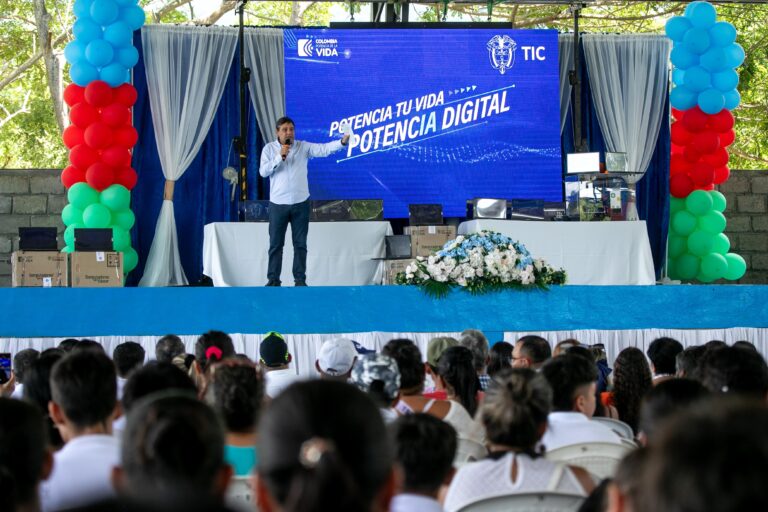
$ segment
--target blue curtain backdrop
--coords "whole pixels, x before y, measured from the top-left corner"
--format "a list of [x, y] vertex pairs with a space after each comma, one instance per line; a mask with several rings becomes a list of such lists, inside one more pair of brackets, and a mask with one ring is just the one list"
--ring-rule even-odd
[[[658, 99], [664, 102], [664, 108], [658, 140], [650, 163], [645, 175], [637, 184], [637, 207], [640, 218], [646, 221], [650, 244], [657, 278], [659, 278], [666, 254], [666, 243], [669, 224], [669, 201], [670, 131], [669, 95]], [[582, 112], [582, 133], [587, 142], [590, 151], [605, 153], [605, 142], [592, 101], [592, 94], [589, 82], [583, 44], [580, 44], [580, 76], [582, 84], [581, 94]], [[564, 160], [566, 154], [575, 152], [572, 110], [574, 104], [571, 103], [562, 137], [562, 154]]]
[[[190, 284], [198, 282], [202, 275], [203, 228], [209, 222], [237, 221], [237, 203], [239, 196], [239, 186], [235, 194], [235, 202], [230, 202], [231, 186], [222, 177], [222, 170], [228, 165], [239, 168], [238, 153], [232, 145], [232, 139], [237, 136], [239, 129], [239, 50], [236, 50], [219, 107], [210, 130], [197, 156], [175, 186], [174, 205], [181, 261]], [[132, 193], [132, 208], [136, 216], [136, 223], [132, 231], [133, 245], [139, 256], [139, 265], [128, 276], [127, 284], [134, 287], [141, 277], [154, 235], [156, 223], [163, 200], [164, 181], [155, 140], [149, 101], [140, 32], [135, 32], [134, 43], [139, 51], [140, 59], [134, 70], [134, 83], [138, 96], [134, 111], [134, 124], [140, 136], [134, 150], [132, 164], [138, 175], [138, 182]], [[258, 163], [262, 143], [250, 97], [246, 97], [249, 108], [248, 121], [248, 169], [250, 198], [258, 198]]]

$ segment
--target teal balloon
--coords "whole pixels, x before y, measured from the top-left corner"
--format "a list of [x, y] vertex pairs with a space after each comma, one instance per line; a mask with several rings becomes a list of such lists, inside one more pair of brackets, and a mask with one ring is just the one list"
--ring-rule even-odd
[[65, 226], [68, 226], [72, 224], [83, 224], [83, 211], [71, 204], [67, 204], [63, 209], [61, 214], [62, 220]]
[[110, 210], [104, 205], [98, 203], [88, 206], [83, 212], [83, 220], [87, 228], [105, 228], [110, 226], [112, 220]]
[[725, 216], [720, 212], [713, 209], [702, 216], [698, 218], [698, 224], [700, 229], [716, 235], [721, 233], [725, 230], [727, 222]]
[[116, 21], [105, 28], [103, 38], [117, 48], [120, 48], [128, 46], [132, 44], [132, 34], [133, 32], [130, 26], [125, 21]]
[[76, 64], [82, 61], [85, 57], [85, 48], [81, 41], [74, 40], [67, 44], [64, 50], [64, 55], [67, 62], [71, 64]]
[[73, 11], [75, 15], [78, 19], [86, 17], [90, 17], [90, 10], [93, 0], [75, 0], [73, 7]]
[[689, 252], [697, 256], [702, 257], [712, 252], [714, 244], [714, 239], [715, 235], [706, 231], [697, 229], [688, 237], [687, 244]]
[[72, 30], [75, 39], [81, 42], [82, 44], [86, 44], [94, 40], [102, 37], [102, 30], [99, 25], [89, 18], [78, 19], [73, 25]]
[[61, 251], [59, 252], [66, 253], [70, 253], [74, 252], [74, 246], [72, 245], [65, 245], [65, 247], [61, 249]]
[[719, 191], [714, 190], [710, 191], [710, 195], [713, 201], [713, 210], [723, 213], [726, 209], [727, 205], [727, 200], [725, 196]]
[[138, 255], [136, 251], [132, 247], [128, 247], [123, 251], [123, 270], [125, 274], [131, 271], [137, 266], [138, 262]]
[[695, 190], [685, 199], [686, 203], [686, 209], [691, 213], [697, 216], [702, 216], [712, 209], [713, 205], [713, 201], [712, 198], [707, 191], [701, 190]]
[[700, 66], [710, 72], [717, 72], [727, 67], [725, 53], [722, 48], [712, 47], [700, 57]]
[[725, 47], [735, 42], [737, 34], [736, 28], [731, 23], [723, 21], [719, 21], [709, 28], [710, 40], [713, 45], [720, 47]]
[[689, 52], [695, 55], [700, 55], [706, 52], [710, 46], [710, 39], [708, 30], [704, 28], [698, 28], [694, 27], [688, 31], [684, 37], [684, 46]]
[[724, 48], [725, 59], [726, 67], [733, 68], [739, 67], [743, 62], [745, 58], [745, 53], [743, 47], [737, 43], [732, 43], [732, 44]]
[[714, 88], [710, 88], [700, 93], [698, 97], [698, 104], [701, 110], [705, 113], [711, 115], [717, 114], [719, 112], [725, 107], [725, 98], [722, 92]]
[[713, 87], [714, 87], [722, 92], [727, 92], [736, 88], [739, 83], [739, 76], [737, 72], [731, 69], [720, 71], [712, 74], [711, 78]]
[[734, 110], [739, 106], [741, 97], [739, 92], [734, 89], [724, 93], [725, 103], [724, 108], [728, 110]]
[[130, 192], [123, 185], [117, 184], [112, 184], [101, 192], [100, 203], [109, 208], [113, 212], [118, 212], [128, 210], [130, 206]]
[[670, 94], [670, 102], [673, 107], [679, 110], [688, 110], [697, 105], [698, 99], [698, 95], [686, 87], [681, 85], [680, 85], [673, 88]]
[[111, 23], [117, 19], [119, 12], [119, 7], [113, 0], [94, 0], [91, 6], [90, 13], [93, 20], [103, 26]]
[[87, 227], [82, 223], [77, 223], [68, 226], [64, 232], [64, 240], [66, 245], [69, 246], [74, 247], [75, 229], [81, 229]]
[[138, 50], [133, 46], [129, 46], [120, 49], [117, 53], [117, 61], [119, 64], [127, 69], [133, 68], [138, 62], [139, 58]]
[[674, 41], [682, 42], [686, 33], [686, 32], [693, 27], [691, 21], [685, 17], [681, 16], [675, 16], [670, 18], [665, 25], [665, 32], [668, 37]]
[[138, 6], [132, 6], [127, 8], [121, 9], [120, 17], [131, 29], [133, 31], [139, 30], [144, 25], [146, 17], [144, 10]]
[[670, 202], [670, 209], [672, 216], [676, 213], [685, 209], [685, 199], [679, 198], [672, 196]]
[[682, 45], [673, 47], [670, 54], [670, 59], [673, 65], [678, 68], [684, 70], [689, 68], [698, 64], [698, 56], [689, 51], [686, 46]]
[[78, 209], [80, 210], [84, 210], [90, 205], [99, 202], [99, 193], [85, 182], [79, 182], [72, 185], [69, 189], [67, 193], [68, 202]]
[[94, 66], [82, 59], [81, 61], [71, 65], [70, 70], [70, 77], [74, 83], [82, 87], [86, 87], [91, 82], [99, 79], [99, 70]]
[[700, 1], [702, 0], [698, 0], [696, 1], [690, 2], [686, 7], [684, 11], [684, 16], [689, 19], [691, 18], [693, 9], [699, 4], [704, 2]]
[[685, 75], [685, 70], [676, 68], [672, 72], [672, 80], [675, 86], [680, 86], [684, 85]]
[[700, 92], [709, 88], [711, 84], [710, 72], [700, 66], [693, 66], [685, 71], [684, 80], [685, 87], [695, 92]]
[[720, 233], [715, 236], [713, 246], [713, 252], [719, 254], [723, 255], [723, 256], [727, 254], [731, 246], [730, 241], [725, 233]]
[[734, 253], [725, 254], [725, 257], [728, 263], [728, 270], [724, 273], [724, 278], [730, 280], [737, 280], [744, 276], [746, 269], [746, 263], [743, 257]]
[[685, 237], [679, 236], [674, 234], [670, 234], [668, 240], [668, 253], [669, 257], [674, 259], [679, 257], [683, 254], [687, 252], [687, 241]]
[[697, 227], [697, 217], [685, 210], [681, 210], [675, 214], [672, 220], [672, 228], [675, 233], [680, 236], [685, 237], [691, 234]]
[[724, 276], [728, 269], [728, 263], [725, 257], [721, 254], [713, 252], [702, 257], [701, 264], [701, 272], [705, 275], [712, 278], [713, 280], [720, 279]]
[[113, 247], [115, 251], [123, 251], [131, 245], [131, 239], [129, 231], [126, 230], [121, 227], [114, 226], [112, 227], [113, 233]]
[[130, 210], [121, 211], [113, 212], [113, 224], [126, 230], [130, 230], [135, 223], [135, 217], [134, 213]]
[[676, 274], [680, 279], [687, 280], [693, 279], [699, 274], [700, 258], [689, 253], [686, 253], [676, 259], [674, 263], [674, 266]]
[[694, 27], [707, 29], [713, 26], [716, 20], [716, 11], [714, 7], [707, 2], [697, 2], [690, 10], [687, 15]]
[[86, 58], [90, 64], [98, 68], [100, 68], [112, 62], [115, 53], [112, 45], [102, 39], [97, 39], [88, 43], [85, 52]]
[[127, 69], [118, 62], [114, 62], [100, 70], [100, 78], [112, 87], [117, 87], [126, 82], [129, 77], [128, 74]]

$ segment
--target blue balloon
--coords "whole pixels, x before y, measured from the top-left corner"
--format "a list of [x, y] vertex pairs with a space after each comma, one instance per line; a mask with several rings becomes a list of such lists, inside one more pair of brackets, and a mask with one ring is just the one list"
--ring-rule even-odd
[[689, 3], [686, 7], [684, 11], [684, 16], [691, 18], [692, 10], [699, 4], [704, 2], [701, 1], [696, 1]]
[[738, 86], [739, 80], [739, 75], [734, 69], [729, 69], [724, 71], [718, 72], [711, 75], [713, 86], [722, 92], [726, 92], [734, 89]]
[[698, 98], [697, 94], [682, 86], [678, 86], [673, 88], [670, 94], [670, 102], [673, 107], [679, 110], [687, 110], [692, 108], [697, 105]]
[[75, 15], [78, 19], [90, 17], [90, 11], [91, 5], [94, 0], [76, 0], [73, 6], [73, 11]]
[[115, 0], [116, 3], [121, 7], [127, 7], [138, 4], [138, 0]]
[[685, 35], [688, 30], [692, 28], [690, 20], [682, 16], [674, 16], [668, 20], [665, 26], [665, 32], [669, 38], [675, 41], [683, 41]]
[[118, 62], [127, 69], [133, 68], [138, 62], [139, 58], [139, 54], [137, 49], [133, 46], [129, 46], [122, 48], [118, 51], [117, 63]]
[[672, 64], [676, 67], [684, 70], [689, 68], [698, 64], [698, 57], [686, 49], [685, 46], [675, 46], [672, 50], [670, 56]]
[[738, 43], [734, 43], [724, 48], [724, 52], [726, 57], [726, 67], [733, 68], [739, 67], [743, 62], [745, 57], [745, 53], [743, 48]]
[[719, 21], [712, 26], [709, 30], [711, 42], [714, 45], [720, 47], [725, 47], [735, 42], [737, 34], [736, 28], [731, 23], [723, 21]]
[[694, 27], [701, 28], [708, 28], [714, 25], [717, 14], [715, 8], [707, 2], [697, 2], [697, 5], [693, 6], [687, 14], [687, 15]]
[[84, 46], [79, 40], [74, 40], [67, 44], [64, 51], [64, 55], [67, 62], [71, 64], [75, 64], [79, 62], [85, 58], [85, 53]]
[[695, 66], [686, 70], [684, 78], [685, 80], [684, 85], [689, 89], [695, 92], [701, 92], [711, 87], [711, 81], [710, 72], [699, 66]]
[[111, 43], [115, 48], [120, 48], [132, 45], [132, 31], [129, 25], [123, 21], [116, 21], [105, 28], [104, 33], [104, 39]]
[[692, 53], [698, 55], [705, 53], [710, 48], [710, 41], [709, 32], [703, 28], [692, 28], [685, 34], [684, 41], [685, 47]]
[[698, 104], [700, 108], [704, 113], [712, 115], [716, 114], [724, 108], [725, 104], [725, 99], [722, 92], [710, 88], [700, 93], [698, 97]]
[[90, 13], [93, 20], [103, 26], [105, 26], [113, 22], [117, 19], [119, 13], [119, 9], [116, 3], [112, 0], [94, 0], [91, 6]]
[[121, 9], [120, 19], [128, 24], [133, 31], [139, 30], [144, 24], [146, 17], [144, 10], [138, 6], [133, 6]]
[[675, 68], [672, 72], [672, 80], [675, 85], [679, 86], [684, 85], [684, 82], [685, 70]]
[[727, 68], [725, 53], [722, 48], [716, 47], [712, 47], [700, 57], [700, 65], [705, 69], [711, 72], [716, 72]]
[[126, 82], [127, 74], [127, 69], [118, 63], [113, 63], [101, 69], [100, 78], [112, 87], [116, 87]]
[[107, 42], [101, 39], [96, 39], [98, 40], [91, 41], [86, 48], [85, 54], [89, 63], [98, 68], [100, 68], [112, 62], [114, 55], [113, 47]]
[[84, 87], [94, 81], [99, 79], [99, 73], [98, 69], [85, 61], [80, 62], [72, 65], [70, 69], [70, 76], [73, 82], [79, 86]]
[[74, 37], [79, 40], [82, 44], [86, 44], [94, 40], [102, 37], [102, 29], [98, 24], [88, 18], [84, 18], [76, 21], [74, 24], [72, 29]]
[[724, 108], [728, 110], [733, 110], [739, 106], [740, 102], [740, 96], [739, 92], [735, 89], [723, 93], [725, 100]]

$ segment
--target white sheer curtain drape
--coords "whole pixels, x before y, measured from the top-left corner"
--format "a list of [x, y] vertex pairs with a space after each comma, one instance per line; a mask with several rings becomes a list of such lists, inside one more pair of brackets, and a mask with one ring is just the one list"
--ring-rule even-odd
[[250, 98], [253, 103], [260, 132], [264, 141], [268, 142], [274, 140], [276, 120], [285, 114], [285, 80], [283, 29], [246, 29], [245, 34], [245, 56], [246, 66], [251, 69], [251, 79], [249, 83]]
[[627, 153], [627, 172], [641, 174], [645, 172], [650, 162], [658, 137], [668, 86], [668, 58], [672, 43], [667, 37], [659, 35], [593, 35], [585, 34], [583, 40], [586, 61], [595, 109], [608, 151]]
[[560, 132], [562, 135], [564, 128], [571, 99], [571, 92], [572, 88], [569, 78], [569, 70], [573, 68], [574, 44], [573, 34], [566, 33], [558, 35], [559, 68], [560, 90], [560, 123], [561, 127]]
[[199, 28], [150, 25], [142, 28], [142, 43], [152, 118], [157, 146], [163, 174], [166, 180], [164, 198], [151, 247], [140, 286], [163, 286], [188, 284], [181, 264], [173, 206], [173, 190], [175, 182], [182, 176], [197, 154], [209, 130], [219, 104], [233, 58], [237, 40], [237, 30], [230, 28], [211, 27], [201, 31]]

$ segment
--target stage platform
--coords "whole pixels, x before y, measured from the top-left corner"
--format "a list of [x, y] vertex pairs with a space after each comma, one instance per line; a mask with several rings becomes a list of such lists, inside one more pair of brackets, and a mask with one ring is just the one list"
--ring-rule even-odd
[[415, 287], [393, 286], [279, 288], [124, 288], [118, 289], [18, 288], [0, 289], [0, 338], [111, 336], [146, 336], [167, 334], [196, 335], [213, 328], [232, 333], [262, 333], [271, 330], [295, 334], [364, 332], [448, 332], [474, 328], [487, 332], [602, 330], [768, 328], [768, 286], [724, 285], [667, 285], [663, 286], [563, 286], [544, 291], [510, 291], [475, 296], [458, 289], [442, 300], [431, 298]]

